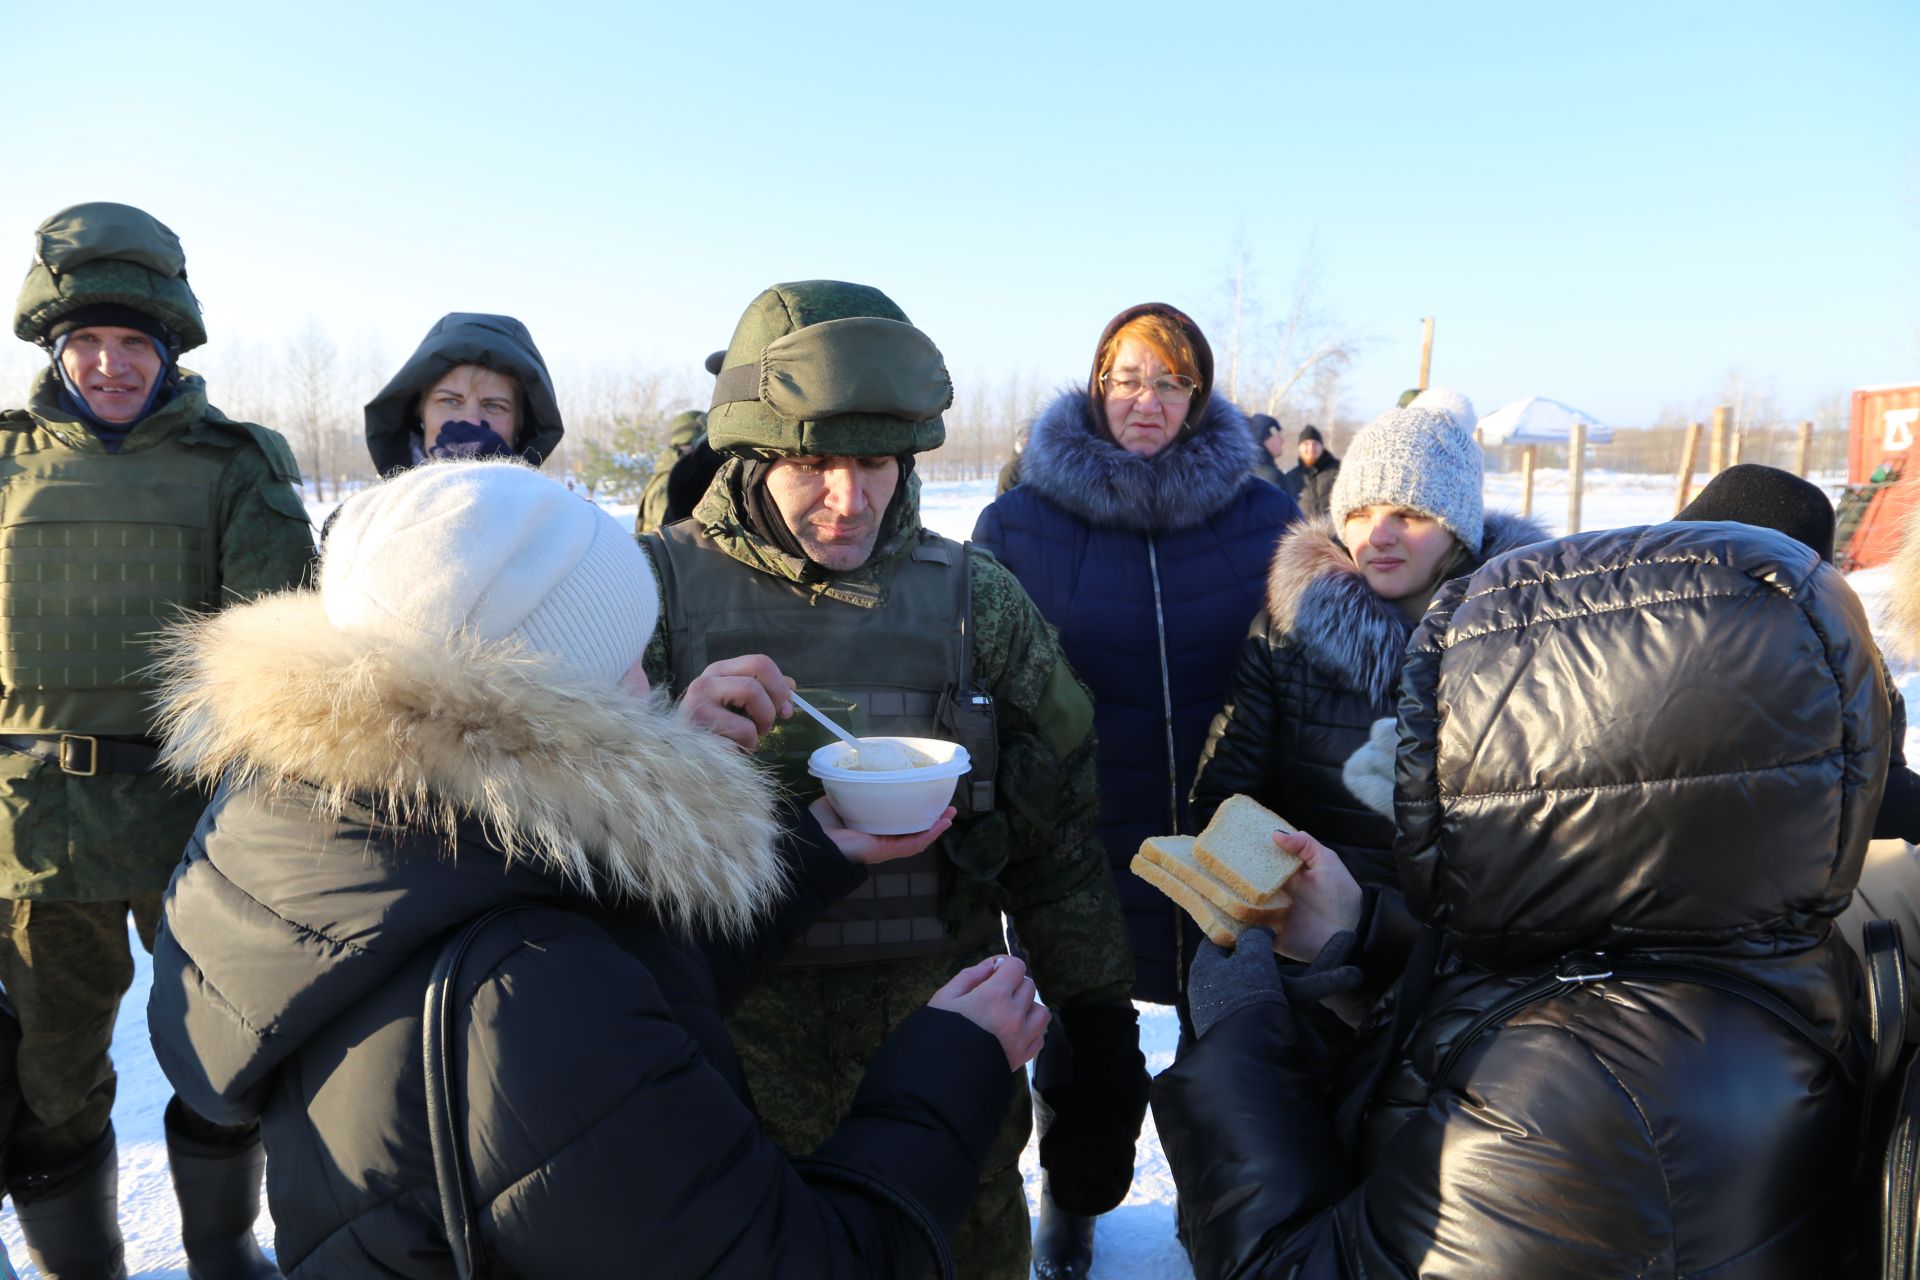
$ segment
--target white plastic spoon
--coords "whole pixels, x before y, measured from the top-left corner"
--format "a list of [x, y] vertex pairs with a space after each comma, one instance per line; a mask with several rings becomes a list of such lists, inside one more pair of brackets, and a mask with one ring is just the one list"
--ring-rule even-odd
[[[789, 691], [789, 696], [795, 705], [853, 749], [855, 758], [870, 768], [877, 766], [884, 771], [896, 771], [911, 767], [911, 762], [894, 744], [882, 742], [864, 743], [827, 717], [796, 692]], [[900, 757], [898, 764], [893, 762], [895, 754]]]
[[796, 692], [789, 691], [789, 696], [793, 704], [858, 752], [862, 746], [861, 741], [826, 716]]

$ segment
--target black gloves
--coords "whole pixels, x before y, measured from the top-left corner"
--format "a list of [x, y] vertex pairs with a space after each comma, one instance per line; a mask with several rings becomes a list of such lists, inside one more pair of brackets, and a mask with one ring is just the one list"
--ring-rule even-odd
[[1039, 1162], [1047, 1174], [1053, 1201], [1067, 1213], [1090, 1217], [1118, 1206], [1132, 1183], [1135, 1145], [1148, 1103], [1149, 1080], [1139, 1043], [1137, 1012], [1129, 1002], [1113, 1002], [1057, 1010], [1034, 1071], [1040, 1137]]
[[1310, 965], [1283, 974], [1273, 947], [1273, 934], [1266, 926], [1245, 930], [1233, 952], [1226, 952], [1209, 942], [1202, 945], [1191, 969], [1188, 991], [1190, 1014], [1196, 1038], [1205, 1036], [1208, 1030], [1233, 1012], [1257, 1004], [1302, 1005], [1319, 1001], [1330, 995], [1358, 988], [1362, 981], [1361, 970], [1347, 962], [1356, 944], [1356, 934], [1347, 930], [1331, 937]]

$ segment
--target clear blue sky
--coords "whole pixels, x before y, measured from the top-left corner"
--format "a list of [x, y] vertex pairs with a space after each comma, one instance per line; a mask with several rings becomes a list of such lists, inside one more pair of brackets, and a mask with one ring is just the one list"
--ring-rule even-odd
[[316, 320], [344, 347], [375, 339], [398, 359], [441, 312], [471, 308], [519, 314], [559, 372], [634, 362], [695, 371], [758, 289], [779, 280], [835, 275], [886, 288], [967, 376], [1083, 377], [1093, 339], [1112, 312], [1149, 298], [1185, 306], [1223, 346], [1230, 260], [1244, 239], [1268, 318], [1281, 312], [1308, 245], [1316, 247], [1328, 310], [1374, 341], [1349, 377], [1349, 405], [1367, 417], [1414, 379], [1420, 317], [1438, 316], [1435, 380], [1461, 387], [1483, 410], [1544, 392], [1626, 425], [1709, 400], [1736, 366], [1796, 414], [1830, 391], [1920, 376], [1920, 7], [1911, 3], [1611, 5], [873, 5], [265, 4], [256, 1], [81, 9], [0, 3], [0, 59], [13, 108], [0, 150], [0, 262], [26, 267], [32, 227], [68, 202], [111, 198], [147, 207], [181, 233], [214, 336], [271, 344]]

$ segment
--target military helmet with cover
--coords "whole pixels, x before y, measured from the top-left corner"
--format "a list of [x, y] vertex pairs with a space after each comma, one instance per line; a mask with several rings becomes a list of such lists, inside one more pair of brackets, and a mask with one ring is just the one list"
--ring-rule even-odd
[[939, 350], [883, 292], [864, 285], [818, 280], [775, 285], [760, 294], [746, 309], [729, 344], [715, 386], [708, 426], [709, 445], [718, 451], [770, 460], [786, 455], [843, 456], [897, 455], [930, 451], [944, 442], [943, 411], [952, 403], [952, 383]]
[[707, 430], [707, 413], [697, 410], [687, 410], [676, 415], [667, 424], [669, 446], [683, 452], [694, 447]]
[[65, 208], [42, 223], [35, 233], [35, 258], [18, 296], [13, 329], [20, 339], [44, 346], [51, 345], [53, 328], [64, 318], [83, 309], [122, 308], [153, 318], [167, 331], [173, 356], [204, 344], [207, 338], [199, 305], [188, 283], [184, 252], [176, 234], [150, 214], [131, 206], [110, 202], [89, 202]]

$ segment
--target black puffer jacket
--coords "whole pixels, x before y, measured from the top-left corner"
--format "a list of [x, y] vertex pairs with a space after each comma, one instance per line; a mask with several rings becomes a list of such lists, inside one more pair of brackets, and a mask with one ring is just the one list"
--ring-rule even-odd
[[424, 1108], [421, 1005], [431, 969], [451, 934], [497, 904], [527, 904], [479, 931], [449, 1001], [456, 1014], [452, 1061], [478, 1224], [499, 1276], [925, 1276], [931, 1249], [902, 1200], [917, 1202], [942, 1231], [958, 1226], [1010, 1099], [1011, 1081], [999, 1043], [961, 1016], [929, 1009], [910, 1014], [874, 1059], [849, 1115], [808, 1166], [791, 1161], [759, 1132], [721, 1016], [791, 935], [861, 878], [796, 810], [812, 842], [786, 846], [806, 875], [785, 899], [767, 785], [729, 745], [629, 696], [589, 687], [523, 653], [463, 644], [420, 650], [333, 633], [313, 593], [275, 597], [217, 615], [177, 647], [166, 699], [173, 762], [197, 778], [228, 774], [170, 887], [148, 1015], [158, 1061], [190, 1107], [221, 1122], [262, 1121], [279, 1265], [292, 1277], [451, 1277]]
[[1283, 478], [1284, 486], [1310, 520], [1329, 515], [1332, 492], [1342, 461], [1330, 452], [1324, 452], [1312, 467], [1301, 462], [1286, 472]]
[[[1858, 875], [1887, 761], [1889, 710], [1862, 607], [1835, 572], [1786, 536], [1729, 524], [1692, 524], [1587, 534], [1512, 553], [1443, 588], [1416, 635], [1405, 672], [1398, 779], [1399, 864], [1413, 910], [1442, 936], [1451, 955], [1437, 980], [1410, 973], [1400, 991], [1420, 1009], [1348, 1147], [1284, 1001], [1231, 1012], [1157, 1083], [1154, 1103], [1200, 1277], [1800, 1277], [1834, 1274], [1857, 1132], [1856, 962], [1832, 926]], [[1703, 981], [1606, 975], [1633, 962], [1677, 962], [1734, 974], [1788, 1005], [1816, 1030], [1813, 1044], [1749, 1000]], [[1514, 997], [1582, 952], [1596, 978]]]
[[[1265, 610], [1255, 618], [1241, 650], [1228, 701], [1212, 722], [1194, 786], [1192, 808], [1194, 822], [1202, 827], [1229, 796], [1246, 793], [1336, 851], [1365, 886], [1395, 886], [1390, 762], [1399, 676], [1412, 624], [1395, 605], [1372, 592], [1329, 519], [1323, 516], [1293, 527], [1278, 545], [1269, 569]], [[1547, 538], [1544, 528], [1526, 518], [1489, 513], [1485, 521], [1483, 559]], [[1371, 740], [1376, 750], [1356, 760]]]

